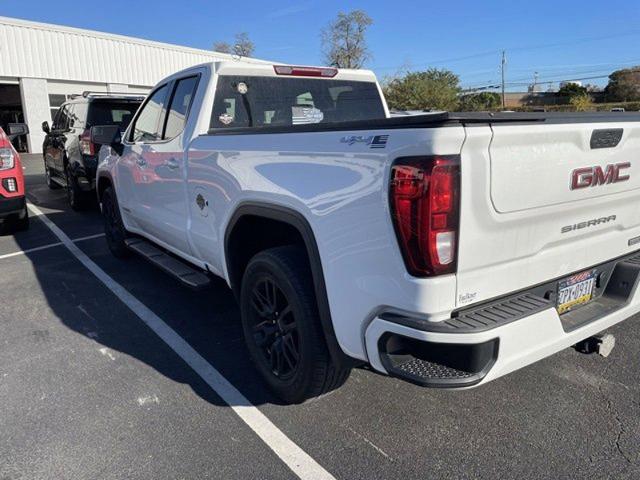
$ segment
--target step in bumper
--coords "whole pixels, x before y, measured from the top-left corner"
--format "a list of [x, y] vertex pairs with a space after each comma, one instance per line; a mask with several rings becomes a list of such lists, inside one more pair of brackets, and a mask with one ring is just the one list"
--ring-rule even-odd
[[[374, 369], [424, 386], [446, 388], [467, 388], [485, 383], [533, 363], [601, 332], [627, 319], [640, 312], [640, 297], [638, 285], [640, 278], [640, 258], [637, 253], [608, 263], [609, 280], [601, 295], [575, 311], [559, 315], [553, 302], [529, 292], [508, 296], [490, 304], [471, 309], [448, 321], [440, 322], [425, 322], [406, 314], [384, 312], [373, 318], [365, 332], [365, 340], [369, 361]], [[489, 321], [491, 313], [500, 313], [504, 316], [493, 323]]]

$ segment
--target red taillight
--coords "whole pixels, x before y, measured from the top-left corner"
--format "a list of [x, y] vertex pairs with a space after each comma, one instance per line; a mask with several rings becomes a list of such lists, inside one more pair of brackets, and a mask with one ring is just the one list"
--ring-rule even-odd
[[280, 75], [298, 76], [311, 77], [321, 77], [332, 78], [336, 76], [338, 72], [337, 68], [324, 67], [312, 67], [296, 66], [274, 65], [275, 74]]
[[80, 137], [80, 150], [83, 155], [95, 156], [95, 145], [91, 141], [90, 132], [89, 128], [82, 133]]
[[455, 272], [456, 264], [459, 215], [459, 197], [460, 173], [459, 156], [437, 156], [435, 157], [410, 157], [398, 160], [392, 168], [390, 194], [392, 213], [397, 235], [409, 274], [422, 277], [438, 275]]

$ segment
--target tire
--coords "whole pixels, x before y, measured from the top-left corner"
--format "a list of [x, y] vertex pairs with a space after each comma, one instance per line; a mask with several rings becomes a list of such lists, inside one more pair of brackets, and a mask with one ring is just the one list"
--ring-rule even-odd
[[24, 231], [28, 230], [30, 223], [28, 209], [26, 205], [25, 206], [24, 211], [22, 217], [23, 218], [17, 217], [15, 221], [14, 226], [15, 231]]
[[68, 163], [65, 169], [65, 176], [67, 187], [66, 187], [68, 203], [74, 211], [82, 211], [86, 206], [86, 194], [79, 187], [73, 176], [70, 171]]
[[116, 258], [127, 258], [131, 253], [127, 247], [125, 241], [129, 236], [123, 224], [114, 190], [109, 186], [103, 193], [101, 198], [105, 235], [109, 249]]
[[241, 287], [240, 304], [243, 333], [252, 360], [261, 376], [272, 391], [286, 403], [300, 403], [340, 387], [349, 376], [350, 369], [338, 367], [332, 360], [326, 345], [320, 321], [311, 274], [305, 250], [296, 246], [285, 246], [266, 250], [255, 255], [250, 261], [244, 274]]
[[46, 164], [46, 160], [44, 164], [45, 174], [45, 178], [47, 187], [52, 190], [56, 190], [60, 188], [59, 184], [52, 180], [51, 175], [51, 170]]
[[28, 230], [30, 224], [27, 206], [25, 205], [22, 215], [17, 214], [9, 217], [5, 220], [2, 226], [3, 233], [12, 233], [24, 231]]

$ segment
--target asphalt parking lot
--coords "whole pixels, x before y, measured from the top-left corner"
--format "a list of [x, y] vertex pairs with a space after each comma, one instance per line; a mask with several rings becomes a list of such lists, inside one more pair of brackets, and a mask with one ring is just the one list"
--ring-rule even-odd
[[[321, 399], [298, 406], [284, 406], [266, 392], [250, 364], [242, 339], [238, 310], [230, 291], [221, 280], [200, 294], [188, 290], [141, 259], [115, 260], [106, 248], [98, 207], [79, 214], [67, 208], [63, 191], [51, 191], [45, 186], [40, 155], [25, 155], [24, 160], [29, 200], [101, 271], [119, 288], [174, 331], [186, 347], [170, 347], [149, 325], [68, 249], [41, 216], [33, 216], [30, 231], [0, 236], [0, 285], [3, 296], [0, 311], [0, 479], [234, 479], [335, 478], [339, 479], [418, 478], [640, 478], [640, 319], [636, 316], [613, 329], [618, 344], [609, 358], [580, 354], [571, 349], [477, 389], [466, 391], [428, 390], [357, 368], [343, 388]], [[217, 381], [199, 375], [212, 367], [243, 395], [233, 397], [225, 387], [210, 388]], [[198, 369], [184, 359], [184, 349], [196, 352]], [[307, 462], [294, 472], [290, 467], [301, 459]]]

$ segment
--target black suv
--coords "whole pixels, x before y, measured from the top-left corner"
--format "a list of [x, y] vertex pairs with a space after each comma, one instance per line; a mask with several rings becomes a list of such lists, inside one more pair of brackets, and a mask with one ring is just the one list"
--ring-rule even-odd
[[90, 133], [91, 125], [119, 125], [122, 133], [126, 129], [145, 96], [139, 95], [85, 92], [81, 95], [74, 96], [59, 108], [50, 128], [48, 122], [43, 122], [42, 128], [46, 135], [43, 146], [44, 165], [47, 185], [52, 189], [66, 188], [69, 203], [74, 210], [80, 210], [85, 206], [90, 194], [95, 188], [95, 174], [98, 161], [99, 147], [91, 142]]

